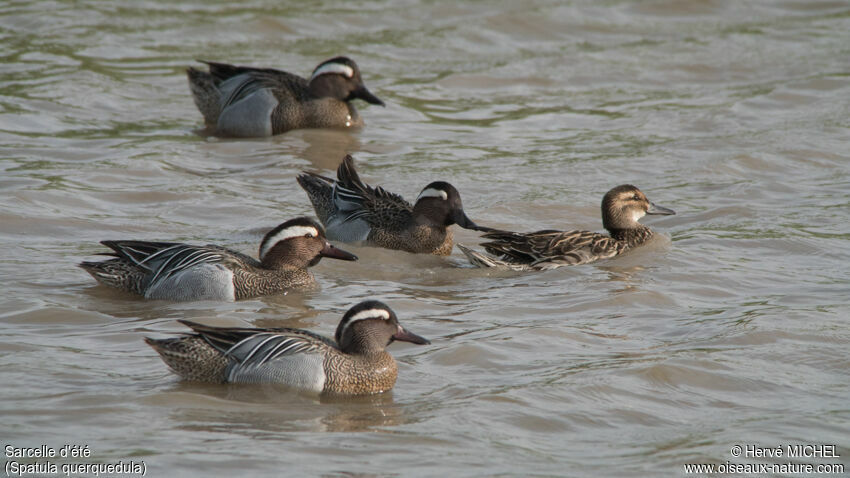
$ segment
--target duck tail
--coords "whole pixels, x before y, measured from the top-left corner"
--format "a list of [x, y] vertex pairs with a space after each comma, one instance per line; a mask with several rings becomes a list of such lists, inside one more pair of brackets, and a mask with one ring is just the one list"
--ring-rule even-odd
[[298, 183], [307, 194], [320, 221], [326, 226], [328, 218], [333, 214], [333, 190], [335, 181], [331, 179], [315, 173], [307, 172], [303, 172], [296, 177]]
[[217, 383], [224, 383], [226, 379], [226, 369], [229, 361], [224, 355], [210, 345], [199, 335], [185, 335], [185, 336], [163, 339], [144, 338], [145, 342], [155, 350], [170, 369], [184, 380]]
[[207, 72], [191, 67], [187, 69], [187, 76], [195, 104], [204, 117], [205, 123], [207, 127], [213, 127], [217, 124], [220, 111], [220, 105], [221, 93], [216, 84], [214, 76]]
[[490, 256], [472, 250], [461, 244], [457, 244], [457, 246], [466, 256], [470, 263], [479, 268], [493, 268], [502, 270], [525, 271], [529, 270], [532, 268], [526, 264], [506, 262]]
[[87, 261], [79, 263], [78, 266], [90, 274], [98, 283], [127, 292], [144, 295], [144, 286], [147, 280], [147, 276], [145, 272], [131, 263], [119, 258], [99, 262]]
[[498, 267], [498, 261], [473, 250], [461, 244], [457, 244], [458, 249], [460, 249], [470, 262], [473, 265], [480, 268]]
[[370, 188], [362, 182], [356, 170], [353, 157], [349, 154], [347, 154], [338, 168], [337, 173], [338, 182], [344, 187], [365, 193], [369, 193], [371, 188]]

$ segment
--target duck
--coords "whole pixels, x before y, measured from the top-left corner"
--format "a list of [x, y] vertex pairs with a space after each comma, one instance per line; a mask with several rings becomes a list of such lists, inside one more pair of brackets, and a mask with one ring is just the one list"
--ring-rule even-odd
[[653, 230], [637, 221], [646, 215], [674, 215], [674, 211], [650, 202], [641, 190], [629, 183], [612, 188], [604, 195], [601, 206], [603, 225], [609, 234], [580, 230], [567, 231], [549, 230], [523, 233], [484, 228], [482, 237], [493, 241], [480, 244], [491, 256], [485, 255], [458, 243], [459, 248], [473, 265], [484, 268], [491, 267], [516, 270], [547, 270], [563, 266], [584, 264], [616, 256], [643, 244], [653, 236]]
[[182, 243], [129, 240], [107, 240], [100, 243], [113, 250], [103, 254], [115, 257], [106, 261], [82, 262], [78, 265], [102, 284], [148, 298], [179, 301], [208, 300], [233, 301], [278, 293], [315, 284], [315, 280], [308, 268], [317, 264], [324, 257], [349, 261], [357, 260], [357, 256], [331, 245], [326, 238], [322, 226], [310, 217], [299, 217], [280, 224], [265, 235], [259, 246], [259, 260], [218, 245], [191, 245]]
[[325, 394], [348, 395], [360, 395], [380, 393], [392, 389], [397, 379], [398, 370], [396, 362], [386, 349], [393, 341], [403, 341], [421, 345], [430, 344], [430, 341], [403, 328], [393, 310], [381, 301], [367, 300], [354, 305], [343, 316], [332, 339], [306, 330], [290, 328], [262, 328], [216, 327], [185, 320], [178, 321], [191, 329], [194, 333], [175, 338], [159, 339], [145, 338], [146, 343], [152, 347], [172, 370], [184, 380], [215, 383], [272, 383], [285, 385], [298, 390]]
[[385, 106], [384, 102], [369, 91], [364, 84], [357, 64], [347, 57], [339, 56], [320, 63], [313, 71], [309, 80], [297, 75], [276, 69], [242, 66], [199, 60], [208, 66], [208, 71], [191, 67], [187, 69], [188, 82], [196, 105], [204, 117], [207, 128], [215, 135], [225, 137], [266, 137], [301, 128], [343, 128], [362, 127], [364, 122], [351, 101], [358, 98], [372, 104]]
[[362, 182], [356, 170], [353, 157], [347, 154], [337, 170], [337, 180], [307, 171], [297, 176], [297, 181], [306, 192], [320, 221], [326, 226], [328, 237], [332, 240], [349, 243], [360, 242], [374, 246], [414, 253], [424, 253], [436, 255], [449, 255], [453, 247], [453, 235], [449, 226], [456, 224], [463, 228], [475, 230], [480, 229], [464, 212], [460, 195], [455, 187], [444, 181], [432, 182], [423, 188], [413, 205], [399, 195], [387, 191], [381, 187], [372, 187]]

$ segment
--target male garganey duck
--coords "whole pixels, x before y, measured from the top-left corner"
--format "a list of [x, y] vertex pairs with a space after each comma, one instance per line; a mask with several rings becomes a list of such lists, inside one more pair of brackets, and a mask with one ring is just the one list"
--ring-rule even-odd
[[216, 245], [197, 246], [179, 243], [126, 240], [100, 242], [114, 251], [106, 254], [116, 258], [99, 262], [83, 262], [78, 264], [102, 284], [140, 295], [146, 298], [184, 301], [195, 300], [221, 300], [230, 301], [277, 293], [290, 289], [314, 284], [315, 280], [307, 268], [317, 264], [324, 257], [354, 261], [356, 256], [331, 245], [326, 238], [322, 227], [313, 219], [303, 217], [284, 222], [265, 235], [259, 247], [259, 261], [248, 256]]
[[286, 328], [248, 328], [207, 326], [184, 320], [179, 321], [193, 330], [194, 334], [165, 339], [145, 339], [147, 343], [157, 351], [168, 366], [184, 380], [220, 383], [274, 383], [287, 385], [297, 389], [323, 393], [352, 395], [377, 393], [392, 389], [397, 379], [397, 364], [385, 348], [394, 341], [403, 341], [418, 344], [430, 344], [428, 340], [404, 329], [399, 323], [395, 313], [382, 302], [371, 300], [354, 305], [343, 317], [337, 328], [334, 340], [305, 330]]
[[334, 128], [359, 127], [363, 125], [363, 120], [351, 102], [356, 97], [372, 104], [385, 105], [382, 101], [371, 93], [364, 85], [357, 64], [345, 57], [336, 57], [319, 64], [314, 70], [309, 80], [293, 74], [275, 69], [238, 66], [223, 63], [207, 62], [209, 72], [193, 68], [187, 70], [190, 87], [196, 104], [204, 117], [207, 128], [217, 136], [240, 137], [258, 137], [269, 136], [300, 128]]

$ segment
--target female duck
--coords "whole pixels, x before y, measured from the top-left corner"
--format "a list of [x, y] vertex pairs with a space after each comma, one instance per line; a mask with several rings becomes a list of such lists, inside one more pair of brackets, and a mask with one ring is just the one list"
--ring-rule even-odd
[[259, 247], [259, 261], [238, 252], [215, 245], [198, 246], [179, 243], [136, 241], [132, 240], [100, 242], [115, 251], [107, 254], [117, 258], [99, 262], [83, 262], [79, 265], [102, 284], [140, 295], [146, 298], [184, 301], [193, 300], [218, 300], [231, 301], [277, 293], [293, 288], [315, 284], [315, 280], [307, 268], [317, 264], [324, 257], [353, 261], [357, 259], [355, 255], [334, 247], [326, 240], [322, 226], [312, 219], [301, 217], [283, 223], [265, 235]]
[[428, 340], [406, 330], [399, 324], [396, 314], [382, 302], [372, 300], [362, 302], [351, 308], [343, 317], [337, 328], [334, 340], [304, 330], [285, 328], [240, 328], [207, 326], [184, 320], [179, 321], [192, 329], [195, 334], [174, 338], [157, 340], [146, 338], [146, 342], [157, 351], [168, 366], [184, 380], [220, 383], [277, 383], [312, 392], [352, 395], [377, 393], [392, 389], [397, 379], [397, 364], [385, 348], [394, 341], [404, 341], [416, 344], [430, 344]]
[[569, 231], [545, 230], [528, 233], [521, 233], [491, 229], [481, 236], [494, 241], [481, 244], [492, 257], [474, 251], [462, 245], [458, 245], [473, 265], [480, 267], [494, 267], [518, 270], [539, 270], [550, 269], [566, 265], [574, 265], [587, 263], [616, 256], [644, 243], [654, 235], [650, 228], [639, 223], [639, 219], [648, 214], [673, 215], [675, 211], [652, 204], [637, 187], [630, 185], [620, 185], [607, 192], [603, 198], [601, 207], [604, 227], [610, 235], [586, 231]]

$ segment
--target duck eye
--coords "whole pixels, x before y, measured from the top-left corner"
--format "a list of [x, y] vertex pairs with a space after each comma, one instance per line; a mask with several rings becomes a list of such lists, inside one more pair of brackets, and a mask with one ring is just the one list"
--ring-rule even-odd
[[316, 237], [314, 233], [309, 232], [305, 234], [304, 237], [308, 238], [312, 238]]
[[639, 195], [637, 194], [636, 194], [631, 198], [634, 200], [639, 201], [640, 199]]

